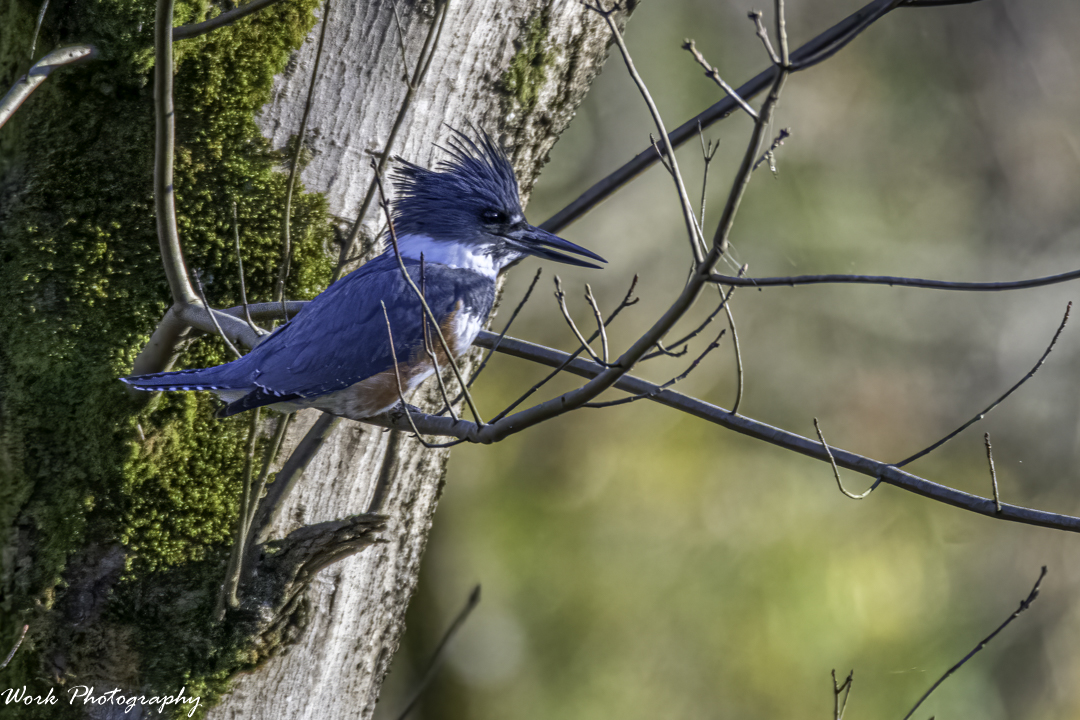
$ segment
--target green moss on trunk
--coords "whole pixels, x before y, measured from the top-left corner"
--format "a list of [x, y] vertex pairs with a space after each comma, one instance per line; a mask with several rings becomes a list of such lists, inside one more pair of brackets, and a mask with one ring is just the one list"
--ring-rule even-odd
[[523, 24], [521, 33], [515, 43], [517, 50], [501, 79], [500, 85], [509, 103], [508, 110], [516, 110], [523, 116], [532, 112], [539, 101], [539, 93], [547, 78], [548, 69], [552, 62], [554, 54], [551, 49], [549, 39], [551, 18], [549, 10], [545, 8], [532, 16]]
[[[38, 48], [91, 41], [102, 52], [99, 60], [53, 74], [25, 105], [0, 142], [0, 530], [5, 552], [0, 599], [0, 628], [31, 622], [31, 640], [0, 684], [40, 686], [49, 677], [76, 682], [95, 677], [173, 692], [183, 684], [217, 688], [236, 666], [220, 656], [207, 622], [237, 506], [247, 424], [246, 419], [214, 420], [208, 398], [191, 395], [166, 396], [149, 408], [131, 399], [118, 382], [170, 304], [156, 238], [152, 199], [153, 137], [152, 62], [153, 3], [146, 0], [52, 1]], [[189, 268], [201, 270], [211, 304], [229, 306], [240, 299], [232, 236], [232, 203], [237, 202], [248, 290], [253, 301], [268, 300], [278, 267], [285, 177], [279, 170], [281, 159], [258, 133], [253, 117], [270, 98], [271, 82], [314, 23], [317, 0], [287, 0], [234, 25], [175, 45], [177, 118], [176, 191], [180, 232]], [[288, 296], [312, 297], [330, 277], [326, 248], [333, 236], [322, 197], [301, 192], [293, 201], [294, 256]], [[98, 617], [85, 621], [86, 637], [71, 633], [72, 614], [81, 608], [68, 591], [80, 566], [108, 570], [104, 548], [122, 548], [123, 577]], [[12, 0], [0, 9], [0, 84], [7, 88], [22, 71], [37, 3]], [[184, 604], [163, 603], [180, 615], [170, 618], [172, 637], [197, 637], [203, 648], [164, 644], [161, 620], [138, 610], [179, 580], [184, 581]], [[183, 364], [195, 366], [228, 360], [219, 342], [200, 340], [184, 355]], [[190, 0], [177, 3], [176, 25], [206, 18], [206, 4]], [[60, 659], [42, 660], [48, 649], [60, 649]], [[166, 654], [148, 663], [149, 652]]]

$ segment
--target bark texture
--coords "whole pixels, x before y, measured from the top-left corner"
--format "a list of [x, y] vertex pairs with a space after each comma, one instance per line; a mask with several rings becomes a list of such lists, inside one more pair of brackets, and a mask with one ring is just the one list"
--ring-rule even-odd
[[[130, 401], [116, 383], [168, 305], [148, 194], [152, 155], [151, 57], [147, 52], [154, 2], [74, 1], [50, 8], [39, 47], [93, 41], [103, 52], [97, 63], [51, 78], [0, 136], [0, 300], [6, 309], [0, 338], [0, 560], [0, 647], [9, 629], [32, 625], [26, 645], [0, 679], [0, 689], [25, 684], [36, 694], [55, 687], [62, 707], [12, 707], [12, 717], [140, 717], [122, 706], [63, 706], [68, 688], [83, 684], [131, 692], [203, 695], [201, 713], [246, 670], [209, 718], [369, 718], [398, 639], [442, 482], [447, 453], [425, 450], [409, 437], [342, 421], [316, 454], [273, 527], [259, 582], [247, 585], [246, 605], [220, 625], [208, 619], [223, 572], [244, 462], [247, 421], [214, 421], [210, 399], [191, 395], [164, 397], [146, 407]], [[177, 45], [177, 187], [180, 232], [190, 268], [202, 268], [212, 304], [231, 305], [238, 300], [231, 246], [231, 201], [238, 204], [251, 299], [267, 299], [280, 257], [279, 234], [284, 178], [276, 169], [299, 127], [315, 52], [314, 22], [315, 0], [286, 0], [248, 20]], [[510, 148], [525, 195], [605, 58], [608, 36], [601, 20], [577, 3], [451, 0], [429, 72], [416, 94], [391, 153], [430, 166], [447, 127], [481, 126]], [[307, 191], [294, 198], [292, 298], [311, 296], [327, 279], [333, 248], [332, 217], [353, 219], [372, 179], [370, 154], [382, 152], [406, 92], [406, 62], [410, 75], [437, 10], [433, 3], [398, 1], [405, 62], [389, 0], [334, 4], [305, 145], [313, 151], [301, 176]], [[13, 82], [38, 4], [15, 0], [0, 11], [0, 81]], [[301, 593], [327, 542], [363, 546], [377, 534], [380, 542], [323, 570]], [[221, 344], [204, 340], [189, 348], [181, 363], [191, 366], [227, 360]], [[314, 413], [297, 418], [286, 441], [284, 458], [316, 420]], [[205, 5], [178, 2], [176, 25], [204, 19]], [[382, 223], [373, 205], [364, 221], [369, 241]], [[360, 516], [375, 500], [384, 520]]]
[[[298, 645], [258, 674], [243, 677], [210, 718], [248, 718], [271, 712], [280, 718], [369, 718], [403, 628], [404, 613], [415, 586], [421, 556], [440, 490], [448, 452], [424, 449], [416, 440], [357, 423], [342, 422], [314, 459], [273, 532], [277, 537], [301, 525], [365, 510], [381, 477], [388, 488], [379, 511], [388, 517], [384, 542], [325, 571], [313, 585], [311, 626]], [[471, 124], [499, 135], [510, 152], [526, 195], [554, 143], [569, 122], [605, 58], [609, 35], [599, 18], [574, 2], [452, 2], [428, 75], [413, 104], [392, 153], [427, 166], [439, 159], [441, 151], [434, 145], [447, 137], [446, 124], [463, 129]], [[306, 188], [324, 193], [335, 216], [355, 218], [372, 177], [370, 158], [381, 154], [405, 94], [405, 73], [392, 16], [386, 4], [360, 4], [334, 8], [326, 42], [328, 49], [310, 120], [313, 157], [302, 175]], [[273, 100], [258, 122], [275, 145], [285, 144], [299, 124], [315, 54], [315, 33], [275, 84]], [[402, 20], [412, 70], [432, 17], [420, 2]], [[383, 225], [380, 211], [370, 210], [366, 227], [372, 235]], [[313, 414], [289, 434], [294, 444], [315, 419]]]

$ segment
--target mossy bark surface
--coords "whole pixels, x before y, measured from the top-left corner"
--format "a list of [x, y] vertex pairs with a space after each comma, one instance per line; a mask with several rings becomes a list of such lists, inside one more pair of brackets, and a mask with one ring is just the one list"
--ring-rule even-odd
[[[31, 695], [57, 694], [61, 705], [4, 707], [10, 717], [108, 716], [65, 700], [72, 686], [201, 697], [198, 717], [227, 691], [239, 671], [256, 668], [212, 717], [369, 717], [400, 635], [443, 477], [447, 453], [426, 451], [411, 439], [354, 423], [342, 423], [313, 461], [282, 515], [263, 554], [267, 574], [248, 588], [244, 607], [217, 623], [212, 619], [237, 514], [248, 429], [246, 418], [215, 420], [212, 399], [200, 394], [166, 394], [149, 403], [128, 395], [119, 381], [169, 306], [153, 213], [153, 3], [143, 0], [51, 1], [37, 52], [79, 42], [92, 42], [101, 52], [95, 61], [54, 73], [0, 133], [0, 647], [9, 647], [25, 622], [31, 629], [13, 664], [0, 674], [0, 690], [25, 686]], [[175, 186], [180, 234], [189, 270], [200, 273], [212, 306], [239, 303], [239, 273], [233, 249], [232, 205], [237, 206], [247, 289], [252, 302], [269, 300], [281, 258], [284, 151], [294, 140], [309, 73], [316, 0], [286, 0], [213, 34], [175, 43], [177, 133]], [[447, 123], [484, 127], [507, 143], [526, 192], [603, 61], [608, 37], [602, 21], [576, 4], [494, 1], [481, 3], [452, 2], [446, 30], [395, 154], [431, 165]], [[325, 66], [315, 97], [304, 180], [310, 189], [293, 199], [291, 299], [312, 297], [330, 277], [335, 217], [352, 217], [370, 180], [369, 159], [383, 145], [404, 93], [396, 28], [387, 3], [361, 2], [334, 8]], [[9, 86], [24, 70], [38, 4], [6, 0], [0, 11], [0, 85]], [[310, 600], [300, 591], [312, 578], [313, 527], [362, 546], [378, 531], [383, 543], [326, 573]], [[433, 17], [430, 4], [405, 4], [401, 8], [409, 59], [413, 60]], [[230, 359], [221, 342], [202, 337], [185, 349], [182, 366], [200, 366]], [[175, 25], [197, 22], [220, 9], [184, 0], [176, 4]], [[385, 522], [363, 516], [378, 483], [385, 487]], [[315, 418], [302, 412], [284, 446], [288, 452]], [[277, 649], [302, 638], [285, 660], [262, 665]], [[374, 212], [366, 220], [370, 237], [380, 221]]]
[[[209, 628], [227, 542], [236, 516], [248, 423], [243, 418], [217, 421], [209, 397], [193, 394], [166, 395], [150, 403], [130, 397], [119, 382], [168, 306], [153, 213], [152, 1], [51, 2], [38, 48], [90, 41], [100, 49], [98, 60], [54, 73], [4, 130], [0, 171], [0, 434], [0, 528], [5, 529], [0, 627], [6, 640], [10, 628], [31, 625], [27, 643], [0, 681], [2, 687], [23, 686], [38, 694], [52, 684], [119, 684], [147, 690], [213, 696], [221, 680], [250, 661], [227, 647], [228, 627]], [[253, 115], [268, 101], [273, 79], [314, 22], [314, 0], [287, 0], [255, 17], [203, 37], [176, 43], [176, 187], [178, 222], [188, 265], [201, 273], [211, 303], [227, 306], [239, 302], [237, 261], [233, 249], [232, 204], [236, 202], [248, 291], [253, 300], [268, 300], [280, 257], [280, 232], [285, 180], [280, 159], [258, 132]], [[323, 249], [333, 236], [321, 195], [303, 193], [293, 204], [294, 261], [288, 296], [311, 297], [324, 285], [331, 269]], [[11, 1], [0, 15], [4, 34], [1, 85], [8, 86], [24, 71], [37, 4]], [[189, 347], [181, 362], [194, 367], [228, 360], [221, 344], [204, 338]], [[206, 18], [206, 6], [184, 1], [177, 6], [176, 24]], [[5, 710], [35, 716], [34, 709]]]

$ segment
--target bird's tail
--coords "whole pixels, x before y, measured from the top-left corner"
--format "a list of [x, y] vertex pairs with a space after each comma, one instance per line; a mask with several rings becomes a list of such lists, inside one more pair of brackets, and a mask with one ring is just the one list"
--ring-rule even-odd
[[156, 373], [130, 376], [119, 378], [122, 382], [138, 390], [155, 392], [160, 391], [233, 390], [232, 386], [219, 370], [222, 365], [208, 368]]

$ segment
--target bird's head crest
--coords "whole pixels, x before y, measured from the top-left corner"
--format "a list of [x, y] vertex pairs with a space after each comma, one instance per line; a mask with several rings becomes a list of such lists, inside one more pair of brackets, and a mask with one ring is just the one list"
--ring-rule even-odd
[[393, 217], [396, 231], [399, 235], [420, 234], [436, 239], [462, 240], [481, 228], [481, 219], [486, 214], [500, 214], [508, 218], [523, 216], [515, 173], [504, 151], [486, 132], [478, 131], [478, 139], [474, 140], [461, 131], [451, 128], [453, 134], [443, 148], [450, 157], [438, 163], [435, 170], [430, 170], [398, 158], [398, 165], [392, 176], [396, 195], [393, 205]]

